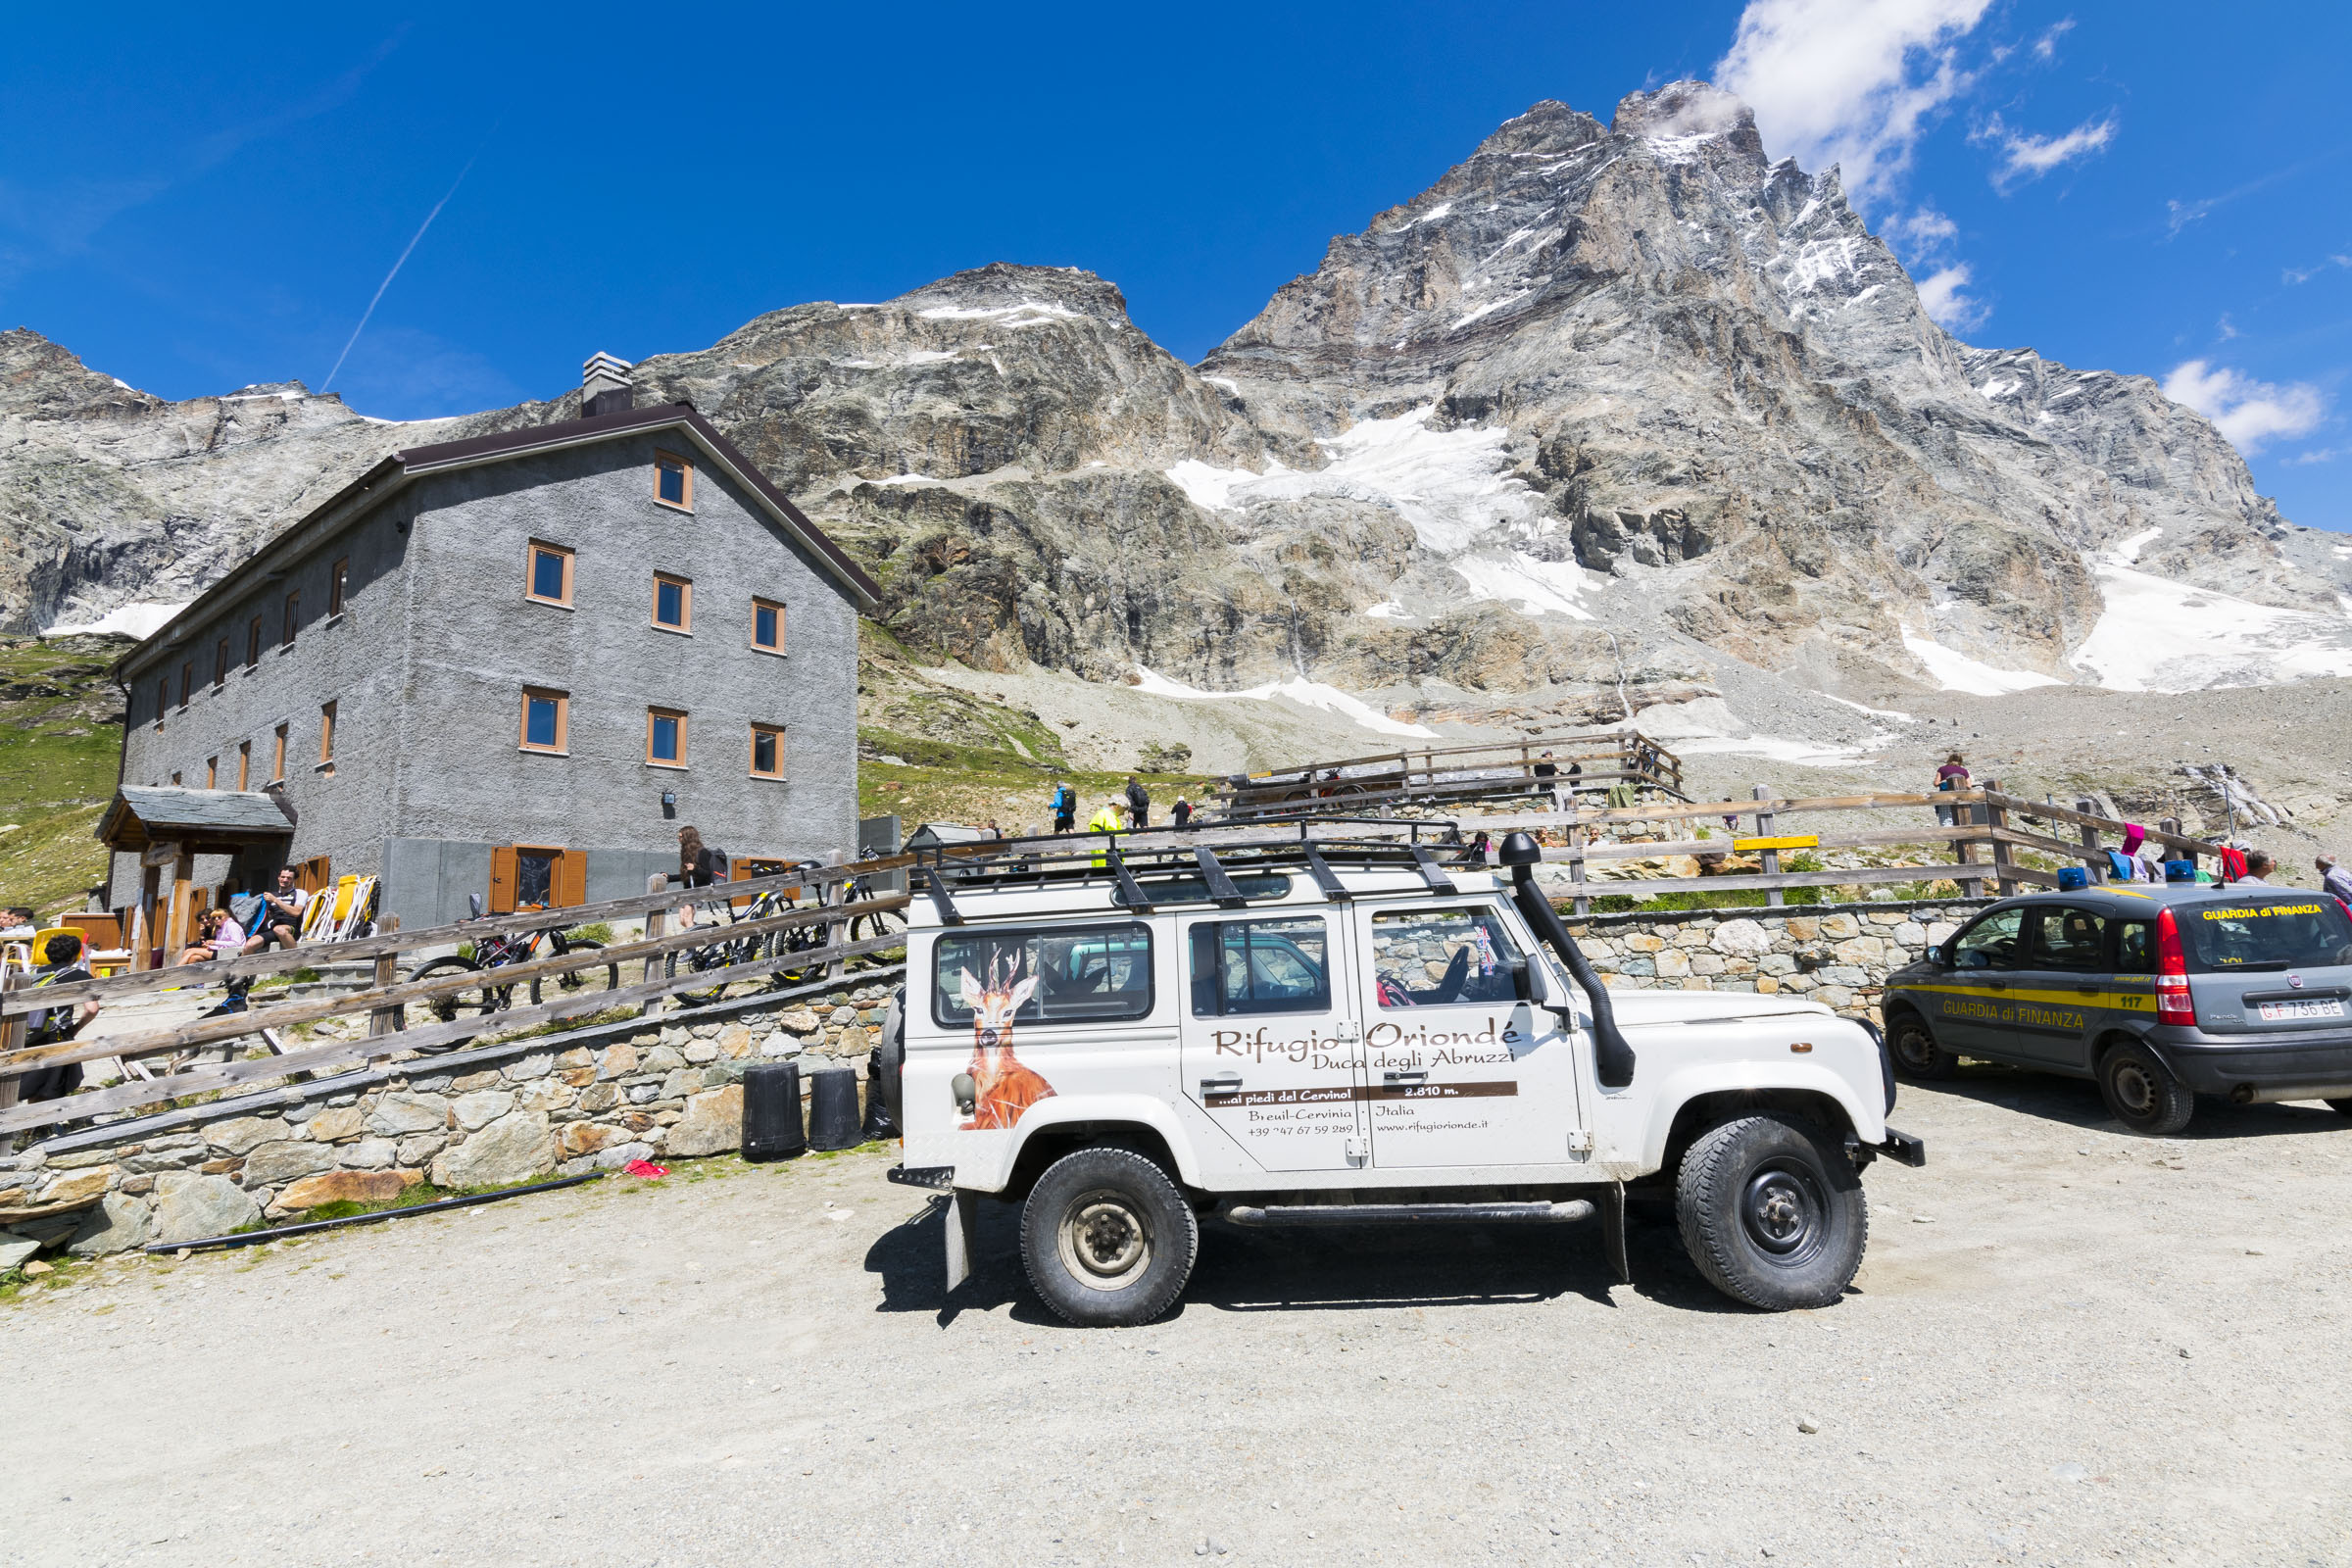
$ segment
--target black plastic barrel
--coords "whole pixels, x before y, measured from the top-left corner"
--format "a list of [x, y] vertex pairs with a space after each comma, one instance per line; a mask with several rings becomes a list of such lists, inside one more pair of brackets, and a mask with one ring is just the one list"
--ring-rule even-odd
[[809, 1074], [810, 1092], [808, 1128], [808, 1147], [817, 1151], [836, 1151], [856, 1148], [862, 1140], [859, 1128], [859, 1111], [857, 1071], [845, 1066], [818, 1069]]
[[759, 1064], [748, 1068], [744, 1077], [743, 1158], [753, 1162], [793, 1157], [805, 1152], [808, 1147], [803, 1120], [800, 1068], [795, 1062]]

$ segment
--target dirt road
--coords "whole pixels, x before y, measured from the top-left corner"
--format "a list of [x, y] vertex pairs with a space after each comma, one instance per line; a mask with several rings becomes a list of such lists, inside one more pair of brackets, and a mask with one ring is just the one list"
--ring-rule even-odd
[[1662, 1223], [1636, 1230], [1634, 1288], [1611, 1285], [1589, 1231], [1272, 1237], [1213, 1225], [1181, 1312], [1140, 1331], [1072, 1331], [1045, 1318], [1022, 1285], [1009, 1210], [989, 1214], [986, 1270], [952, 1302], [940, 1294], [941, 1221], [921, 1195], [886, 1185], [877, 1153], [751, 1168], [723, 1160], [651, 1184], [624, 1180], [256, 1251], [101, 1264], [75, 1285], [0, 1304], [9, 1412], [0, 1554], [23, 1564], [941, 1562], [2337, 1563], [2352, 1558], [2352, 1415], [2347, 1414], [2352, 1125], [2316, 1106], [2204, 1107], [2188, 1137], [2161, 1145], [2112, 1133], [2089, 1087], [1980, 1068], [1941, 1092], [1906, 1088], [1896, 1123], [1928, 1139], [1930, 1168], [1873, 1167], [1874, 1238], [1857, 1291], [1831, 1310], [1776, 1317], [1734, 1309], [1702, 1285]]

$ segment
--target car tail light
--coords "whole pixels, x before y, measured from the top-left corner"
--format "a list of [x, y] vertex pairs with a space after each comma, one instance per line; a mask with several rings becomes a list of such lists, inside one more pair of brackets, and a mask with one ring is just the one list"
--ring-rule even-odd
[[2197, 1020], [2187, 973], [2184, 953], [2173, 911], [2168, 908], [2159, 912], [2156, 932], [2158, 964], [2156, 991], [2158, 1023], [2165, 1025], [2196, 1026]]

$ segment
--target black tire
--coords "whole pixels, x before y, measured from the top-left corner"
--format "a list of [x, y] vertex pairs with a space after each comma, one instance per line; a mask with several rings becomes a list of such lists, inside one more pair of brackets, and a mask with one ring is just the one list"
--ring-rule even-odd
[[[594, 969], [584, 968], [565, 972], [555, 977], [559, 991], [565, 996], [575, 994], [587, 984]], [[591, 940], [572, 940], [564, 944], [564, 953], [601, 952], [605, 944]], [[608, 990], [619, 990], [620, 984], [617, 963], [608, 963], [605, 967]], [[536, 1004], [542, 1001], [542, 980], [532, 980], [530, 987], [531, 1002]]]
[[1955, 1075], [1958, 1063], [1957, 1055], [1938, 1047], [1926, 1021], [1914, 1013], [1899, 1013], [1890, 1026], [1886, 1044], [1897, 1074], [1909, 1081], [1922, 1082], [1946, 1080]]
[[[727, 966], [731, 962], [730, 944], [714, 944], [710, 946], [667, 954], [665, 957], [665, 976], [674, 979], [681, 973], [696, 973]], [[687, 989], [674, 993], [680, 1001], [692, 1004], [703, 1004], [719, 1001], [725, 992], [725, 982], [721, 981], [703, 989]]]
[[1031, 1285], [1045, 1304], [1063, 1320], [1078, 1326], [1135, 1326], [1154, 1320], [1170, 1307], [1188, 1281], [1198, 1250], [1198, 1219], [1176, 1185], [1155, 1162], [1129, 1150], [1095, 1146], [1064, 1156], [1044, 1173], [1025, 1200], [1021, 1222], [1021, 1253]]
[[[431, 999], [426, 1004], [436, 1020], [444, 1023], [492, 1010], [486, 992], [470, 990], [452, 993]], [[409, 977], [413, 981], [436, 979], [456, 974], [477, 975], [481, 972], [474, 960], [453, 955], [431, 960], [413, 971]]]
[[2183, 1130], [2194, 1113], [2194, 1097], [2151, 1050], [2135, 1041], [2115, 1045], [2100, 1058], [2097, 1076], [2100, 1092], [2109, 1111], [2131, 1132], [2146, 1136], [2168, 1136]]
[[2332, 1099], [2325, 1102], [2331, 1110], [2340, 1115], [2352, 1119], [2352, 1099]]
[[1857, 1169], [1810, 1122], [1784, 1112], [1765, 1112], [1721, 1123], [1700, 1136], [1684, 1156], [1677, 1178], [1676, 1209], [1685, 1250], [1708, 1281], [1733, 1299], [1767, 1310], [1817, 1308], [1838, 1300], [1858, 1270], [1867, 1241], [1868, 1211]]

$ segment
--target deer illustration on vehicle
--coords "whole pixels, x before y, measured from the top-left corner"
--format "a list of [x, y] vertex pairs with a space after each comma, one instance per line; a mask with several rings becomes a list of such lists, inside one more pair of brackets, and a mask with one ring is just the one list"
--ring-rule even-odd
[[1036, 974], [1017, 979], [1023, 959], [1018, 953], [999, 979], [1000, 959], [992, 956], [985, 988], [967, 968], [960, 971], [960, 996], [973, 1014], [974, 1046], [970, 1068], [973, 1088], [971, 1119], [961, 1124], [962, 1130], [1010, 1129], [1030, 1105], [1055, 1093], [1042, 1076], [1015, 1058], [1011, 1042], [1014, 1017], [1039, 984]]

